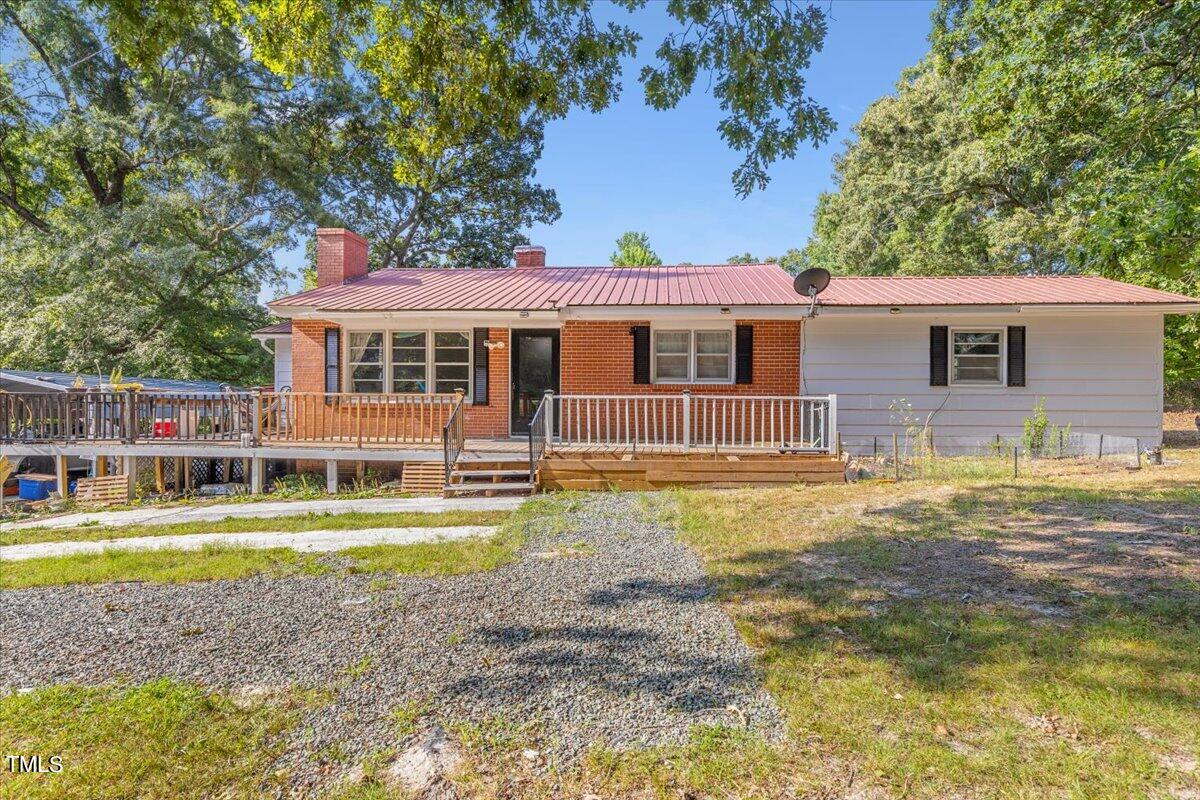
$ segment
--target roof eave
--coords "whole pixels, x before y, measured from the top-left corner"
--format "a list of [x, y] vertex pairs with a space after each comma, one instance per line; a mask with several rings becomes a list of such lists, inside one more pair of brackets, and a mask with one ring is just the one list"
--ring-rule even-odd
[[1126, 313], [1187, 314], [1200, 313], [1200, 303], [1168, 302], [1164, 303], [1066, 303], [982, 304], [950, 304], [934, 305], [894, 303], [888, 304], [818, 305], [819, 313], [848, 314], [890, 314], [893, 308], [900, 309], [900, 313], [911, 314], [988, 314], [1017, 313], [1029, 315], [1044, 314], [1069, 314]]

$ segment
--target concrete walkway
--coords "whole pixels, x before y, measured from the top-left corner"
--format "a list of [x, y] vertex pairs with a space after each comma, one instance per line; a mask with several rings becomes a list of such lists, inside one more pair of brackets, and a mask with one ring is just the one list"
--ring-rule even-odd
[[351, 530], [324, 530], [301, 532], [217, 533], [140, 537], [94, 541], [45, 542], [21, 545], [0, 546], [0, 561], [15, 561], [41, 557], [103, 552], [110, 550], [145, 550], [168, 549], [198, 550], [210, 545], [257, 548], [287, 547], [300, 552], [326, 552], [361, 546], [384, 544], [409, 544], [491, 536], [498, 530], [493, 526], [459, 526], [436, 528], [382, 528]]
[[518, 508], [527, 497], [457, 498], [415, 497], [304, 501], [247, 502], [197, 506], [149, 507], [123, 511], [103, 511], [67, 514], [55, 517], [0, 524], [0, 531], [19, 530], [30, 528], [62, 528], [78, 526], [82, 524], [108, 526], [139, 524], [167, 524], [197, 521], [216, 521], [229, 518], [269, 518], [304, 515], [311, 513], [340, 513], [359, 512], [368, 513], [469, 511], [510, 510]]

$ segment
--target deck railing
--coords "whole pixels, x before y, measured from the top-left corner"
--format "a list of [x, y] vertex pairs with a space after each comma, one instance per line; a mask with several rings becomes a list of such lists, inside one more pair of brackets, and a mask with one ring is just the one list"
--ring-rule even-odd
[[679, 394], [611, 395], [558, 395], [553, 397], [553, 414], [547, 417], [546, 428], [554, 446], [583, 446], [628, 449], [661, 447], [683, 449], [784, 450], [802, 452], [833, 452], [836, 444], [836, 396], [752, 396], [693, 394], [687, 391]]
[[182, 441], [239, 441], [243, 433], [253, 433], [255, 394], [242, 392], [196, 393], [110, 391], [70, 391], [62, 392], [0, 394], [0, 441], [29, 443], [138, 442]]
[[0, 393], [0, 442], [77, 444], [91, 442], [148, 443], [335, 443], [361, 446], [399, 444], [438, 444], [458, 397], [454, 394], [425, 395], [225, 392], [201, 393], [109, 391], [80, 391], [25, 393]]
[[441, 443], [443, 429], [449, 420], [459, 398], [457, 394], [400, 394], [267, 392], [262, 395], [263, 422], [261, 434], [262, 441], [271, 443], [312, 442], [364, 445], [419, 443]]
[[443, 427], [442, 432], [444, 467], [444, 479], [447, 486], [451, 483], [451, 476], [458, 459], [465, 447], [465, 425], [462, 395], [458, 395], [451, 411], [449, 418]]

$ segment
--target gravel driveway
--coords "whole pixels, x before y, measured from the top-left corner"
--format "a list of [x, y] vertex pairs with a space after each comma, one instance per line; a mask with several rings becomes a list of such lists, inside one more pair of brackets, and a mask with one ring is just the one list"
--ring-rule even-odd
[[[142, 680], [165, 675], [224, 688], [294, 685], [336, 688], [333, 702], [306, 712], [277, 768], [290, 769], [295, 789], [307, 790], [329, 784], [370, 751], [398, 745], [389, 712], [402, 703], [427, 703], [430, 719], [487, 721], [498, 716], [519, 724], [533, 720], [545, 737], [539, 746], [553, 761], [568, 762], [595, 741], [623, 747], [679, 742], [696, 722], [747, 723], [773, 737], [782, 728], [777, 709], [757, 680], [751, 655], [709, 593], [698, 559], [662, 524], [641, 518], [631, 495], [596, 494], [570, 510], [571, 532], [550, 533], [536, 521], [519, 562], [487, 573], [435, 579], [393, 578], [389, 589], [378, 589], [377, 576], [266, 577], [185, 585], [120, 584], [0, 592], [0, 686], [23, 687], [52, 682], [97, 682], [120, 678]], [[312, 755], [322, 751], [346, 754], [333, 770]]]

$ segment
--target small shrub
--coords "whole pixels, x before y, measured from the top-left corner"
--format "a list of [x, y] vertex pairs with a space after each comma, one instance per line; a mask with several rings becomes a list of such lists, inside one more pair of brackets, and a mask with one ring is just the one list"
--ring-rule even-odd
[[1056, 457], [1062, 455], [1062, 443], [1069, 437], [1070, 425], [1060, 427], [1050, 422], [1045, 410], [1045, 397], [1038, 400], [1031, 415], [1024, 420], [1022, 443], [1027, 454], [1034, 457], [1047, 456]]

